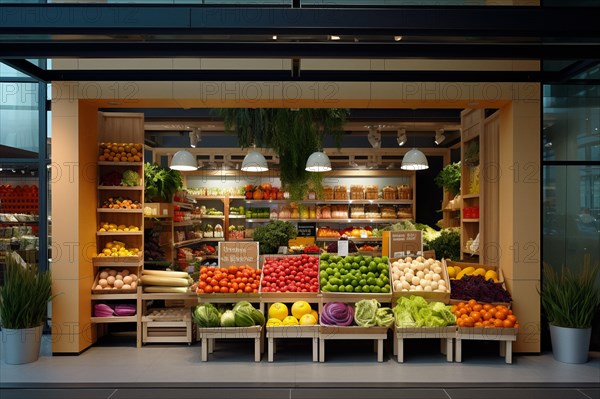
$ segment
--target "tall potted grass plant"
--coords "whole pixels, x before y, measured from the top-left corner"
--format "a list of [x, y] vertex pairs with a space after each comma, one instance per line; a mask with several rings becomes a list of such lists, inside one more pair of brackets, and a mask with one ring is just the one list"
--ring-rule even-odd
[[566, 363], [587, 363], [591, 333], [592, 321], [600, 305], [600, 291], [596, 283], [596, 278], [600, 268], [600, 262], [592, 266], [589, 254], [584, 256], [583, 268], [579, 273], [565, 267], [557, 270], [548, 264], [544, 264], [541, 297], [542, 306], [549, 323], [554, 359]]
[[48, 302], [54, 298], [52, 291], [52, 280], [50, 271], [40, 272], [37, 266], [32, 264], [20, 264], [17, 253], [8, 253], [6, 257], [4, 275], [4, 286], [0, 287], [0, 321], [2, 328], [2, 343], [5, 362], [9, 364], [19, 364], [32, 362], [37, 360], [39, 356], [44, 323], [46, 319]]

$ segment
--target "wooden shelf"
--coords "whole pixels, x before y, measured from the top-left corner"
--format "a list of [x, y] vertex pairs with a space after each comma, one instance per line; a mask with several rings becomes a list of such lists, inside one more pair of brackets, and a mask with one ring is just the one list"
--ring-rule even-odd
[[197, 238], [199, 239], [194, 239], [177, 242], [172, 245], [176, 248], [187, 245], [190, 245], [202, 242], [213, 242], [224, 241], [224, 238]]
[[478, 193], [476, 194], [468, 194], [462, 195], [463, 201], [464, 199], [468, 199], [479, 198], [480, 196], [480, 194]]
[[401, 221], [408, 220], [412, 219], [390, 219], [376, 218], [372, 219], [360, 218], [354, 218], [332, 219], [277, 219], [246, 219], [249, 223], [260, 222], [267, 222], [271, 220], [277, 220], [293, 222], [305, 222], [328, 223], [395, 223]]
[[143, 213], [143, 209], [122, 209], [102, 208], [97, 208], [97, 212], [106, 213], [124, 213], [122, 214], [131, 213]]
[[169, 215], [168, 215], [144, 215], [145, 218], [150, 219], [169, 219], [173, 217]]
[[244, 241], [253, 241], [253, 238], [244, 238], [242, 239], [228, 239], [227, 241], [231, 242]]
[[229, 218], [230, 219], [246, 219], [246, 216], [244, 215], [231, 215], [230, 213]]
[[181, 208], [189, 209], [193, 209], [194, 204], [182, 202], [173, 202], [174, 207], [175, 206], [179, 206]]
[[225, 196], [191, 196], [193, 199], [198, 200], [221, 200], [225, 199]]
[[197, 298], [197, 294], [190, 292], [185, 294], [179, 293], [142, 293], [142, 300], [184, 300], [193, 299]]
[[200, 220], [198, 219], [195, 221], [187, 221], [173, 222], [173, 226], [175, 227], [179, 227], [192, 226], [193, 224], [200, 223]]
[[91, 317], [91, 322], [94, 323], [100, 324], [101, 323], [135, 323], [139, 322], [137, 316], [112, 316], [108, 317]]
[[223, 215], [203, 215], [202, 214], [201, 219], [223, 219], [226, 217]]
[[[352, 237], [348, 237], [348, 241], [359, 242], [380, 242], [382, 241], [382, 237], [372, 237], [366, 238]], [[326, 242], [330, 242], [339, 241], [340, 238], [330, 237], [316, 237], [316, 241]]]
[[145, 187], [141, 186], [106, 186], [101, 185], [97, 186], [98, 190], [119, 191], [143, 191]]
[[143, 231], [136, 231], [132, 232], [130, 231], [124, 232], [126, 231], [108, 232], [110, 231], [104, 232], [99, 232], [99, 231], [95, 233], [99, 236], [114, 236], [112, 235], [119, 236], [139, 236], [143, 235]]
[[107, 161], [99, 161], [96, 163], [100, 166], [142, 166], [145, 164], [142, 162], [125, 162], [119, 161], [121, 162]]
[[476, 219], [462, 219], [462, 222], [465, 223], [479, 223], [480, 219], [478, 218]]
[[121, 294], [110, 294], [106, 293], [108, 294], [92, 294], [91, 297], [92, 300], [103, 300], [101, 301], [110, 300], [136, 300], [137, 298], [137, 293]]
[[409, 205], [413, 204], [413, 200], [394, 200], [372, 199], [374, 200], [358, 199], [354, 200], [350, 199], [346, 200], [310, 200], [294, 201], [287, 199], [289, 200], [245, 200], [246, 203], [251, 204], [264, 204], [268, 203], [277, 204], [285, 204], [293, 202], [300, 204], [323, 204], [327, 205], [330, 204], [334, 205], [338, 204], [347, 205], [356, 204], [360, 205], [361, 204], [368, 205], [372, 204], [377, 205]]

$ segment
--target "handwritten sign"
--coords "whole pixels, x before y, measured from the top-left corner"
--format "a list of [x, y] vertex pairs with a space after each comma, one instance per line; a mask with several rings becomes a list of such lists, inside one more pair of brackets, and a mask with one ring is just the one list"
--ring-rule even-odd
[[298, 232], [298, 236], [303, 237], [312, 237], [316, 236], [316, 223], [298, 223], [298, 227], [297, 228]]
[[390, 255], [395, 258], [408, 255], [413, 255], [423, 251], [422, 232], [418, 230], [414, 231], [405, 230], [407, 231], [390, 231], [389, 241]]
[[233, 241], [224, 241], [219, 243], [218, 254], [219, 252], [219, 266], [222, 267], [248, 265], [252, 267], [258, 268], [259, 260], [259, 242], [247, 242], [241, 241], [237, 242]]

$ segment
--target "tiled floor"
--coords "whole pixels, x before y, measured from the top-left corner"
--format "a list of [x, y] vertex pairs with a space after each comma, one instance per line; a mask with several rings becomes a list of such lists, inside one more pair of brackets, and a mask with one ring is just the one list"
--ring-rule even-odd
[[268, 363], [266, 354], [258, 364], [254, 362], [252, 341], [217, 341], [215, 351], [206, 363], [200, 361], [200, 345], [149, 345], [137, 350], [129, 340], [118, 340], [96, 345], [78, 356], [50, 356], [50, 342], [45, 338], [41, 358], [36, 362], [25, 365], [10, 365], [0, 362], [0, 398], [57, 398], [114, 399], [193, 398], [330, 399], [334, 398], [355, 399], [420, 398], [443, 399], [499, 398], [524, 399], [600, 399], [600, 353], [592, 353], [588, 363], [579, 365], [564, 364], [554, 360], [551, 354], [533, 355], [515, 355], [513, 364], [508, 365], [497, 354], [497, 343], [470, 343], [464, 347], [463, 363], [448, 363], [431, 342], [415, 340], [405, 349], [405, 363], [399, 365], [387, 344], [383, 363], [377, 363], [370, 341], [331, 341], [326, 344], [326, 363], [313, 363], [309, 341], [282, 340], [272, 363]]

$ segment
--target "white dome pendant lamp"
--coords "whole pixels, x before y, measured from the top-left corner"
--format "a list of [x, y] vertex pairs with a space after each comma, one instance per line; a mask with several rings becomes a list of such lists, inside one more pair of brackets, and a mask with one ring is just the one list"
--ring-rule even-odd
[[311, 154], [308, 159], [306, 165], [305, 170], [312, 172], [324, 172], [333, 170], [332, 169], [330, 160], [324, 152], [316, 151]]
[[171, 159], [170, 168], [174, 170], [183, 171], [192, 171], [197, 170], [197, 162], [195, 156], [189, 152], [184, 150], [182, 150], [175, 153]]
[[401, 169], [406, 170], [423, 170], [428, 169], [428, 162], [426, 156], [419, 149], [413, 148], [407, 152], [404, 156], [402, 160]]
[[261, 172], [268, 171], [268, 165], [266, 160], [264, 156], [260, 153], [256, 151], [251, 151], [244, 157], [241, 168], [242, 171], [253, 172]]

